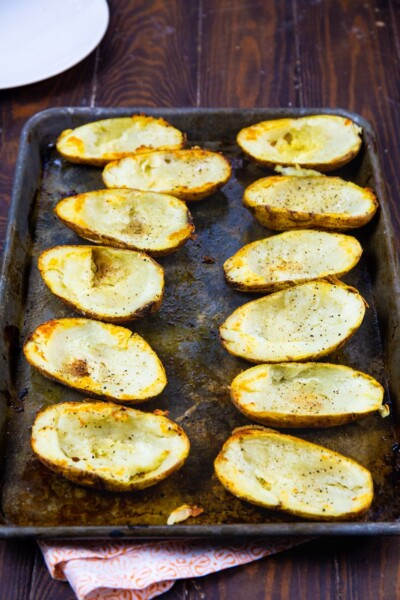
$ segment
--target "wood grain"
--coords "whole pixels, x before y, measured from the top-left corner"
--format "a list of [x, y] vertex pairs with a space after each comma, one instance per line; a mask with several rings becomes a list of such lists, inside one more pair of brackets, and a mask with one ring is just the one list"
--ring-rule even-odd
[[42, 600], [74, 600], [76, 597], [70, 586], [67, 582], [61, 582], [51, 578], [44, 564], [44, 561], [40, 550], [36, 544], [34, 554], [34, 561], [32, 573], [31, 587], [29, 596], [27, 596], [27, 600], [35, 600], [39, 598]]
[[100, 48], [100, 58], [93, 95], [94, 104], [98, 106], [188, 106], [196, 104], [197, 63], [198, 1], [188, 2], [184, 0], [140, 0], [128, 2], [110, 1], [111, 21], [108, 32]]
[[199, 32], [199, 42], [201, 47], [200, 64], [200, 81], [197, 104], [201, 106], [224, 107], [261, 107], [296, 106], [297, 102], [294, 22], [292, 6], [290, 2], [255, 0], [229, 0], [222, 2], [211, 0], [202, 0], [201, 5], [201, 20]]
[[29, 598], [34, 562], [35, 550], [36, 546], [34, 542], [14, 541], [0, 542], [0, 600], [4, 600], [19, 599], [24, 600]]

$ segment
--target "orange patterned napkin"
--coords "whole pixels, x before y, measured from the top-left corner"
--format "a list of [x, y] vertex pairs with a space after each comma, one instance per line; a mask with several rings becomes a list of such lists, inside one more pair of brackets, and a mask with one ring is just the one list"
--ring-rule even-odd
[[122, 542], [79, 542], [41, 541], [39, 544], [50, 572], [53, 578], [69, 582], [79, 600], [148, 600], [169, 590], [177, 579], [198, 577], [250, 562], [287, 549], [304, 542], [304, 538], [279, 537], [235, 543], [222, 542], [212, 543], [204, 541], [190, 540], [142, 543]]

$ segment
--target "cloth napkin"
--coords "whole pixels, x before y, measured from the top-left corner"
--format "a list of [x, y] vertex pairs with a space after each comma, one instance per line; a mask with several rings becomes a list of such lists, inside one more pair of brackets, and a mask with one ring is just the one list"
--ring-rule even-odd
[[192, 540], [157, 541], [148, 543], [116, 542], [77, 542], [43, 541], [39, 542], [46, 564], [53, 578], [69, 582], [78, 600], [149, 600], [169, 590], [178, 579], [199, 577], [225, 569], [245, 564], [287, 549], [304, 542], [304, 538], [272, 537], [273, 538], [233, 543], [223, 542], [211, 543], [206, 541]]

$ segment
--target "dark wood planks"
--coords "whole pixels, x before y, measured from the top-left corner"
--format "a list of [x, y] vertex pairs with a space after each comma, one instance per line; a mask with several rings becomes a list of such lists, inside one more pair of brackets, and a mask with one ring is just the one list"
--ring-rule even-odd
[[75, 600], [76, 596], [68, 583], [52, 579], [49, 574], [43, 560], [42, 554], [37, 545], [34, 552], [34, 563], [33, 567], [30, 592], [26, 599], [29, 600], [36, 600], [40, 598], [40, 600]]
[[255, 0], [229, 0], [217, 2], [213, 0], [201, 0], [201, 19], [199, 33], [200, 51], [200, 76], [197, 105], [201, 106], [224, 107], [272, 107], [297, 105], [295, 42], [293, 11], [290, 2]]
[[32, 541], [31, 542], [21, 541], [0, 542], [0, 600], [6, 600], [19, 599], [24, 600], [29, 598], [33, 569], [36, 543]]
[[128, 2], [110, 1], [111, 19], [109, 30], [100, 48], [99, 61], [93, 93], [93, 104], [100, 106], [190, 106], [196, 103], [197, 68], [198, 1], [172, 0], [139, 0]]

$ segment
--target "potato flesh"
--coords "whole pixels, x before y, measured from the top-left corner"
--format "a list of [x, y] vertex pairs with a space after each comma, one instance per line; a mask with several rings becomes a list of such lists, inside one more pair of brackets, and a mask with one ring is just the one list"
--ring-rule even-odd
[[307, 518], [342, 518], [347, 516], [354, 516], [359, 512], [365, 512], [372, 500], [372, 480], [368, 471], [353, 461], [322, 447], [286, 435], [254, 429], [252, 434], [234, 435], [224, 446], [222, 454], [224, 459], [217, 458], [216, 465], [217, 474], [221, 481], [231, 492], [248, 501], [268, 507], [282, 509]]
[[160, 119], [138, 115], [131, 118], [119, 118], [109, 119], [87, 124], [62, 134], [58, 140], [57, 147], [62, 154], [87, 158], [101, 159], [105, 157], [113, 158], [142, 150], [154, 149], [167, 147], [178, 148], [182, 146], [184, 137], [181, 132]]
[[251, 413], [255, 419], [267, 413], [291, 416], [297, 418], [306, 416], [317, 417], [351, 414], [364, 414], [378, 410], [381, 405], [383, 396], [383, 388], [375, 379], [345, 366], [317, 363], [283, 363], [274, 365], [260, 365], [247, 370], [236, 377], [232, 383], [231, 392], [236, 402], [247, 414]]
[[[97, 471], [110, 471], [109, 456], [113, 456], [113, 466], [117, 475], [129, 480], [132, 473], [144, 473], [157, 469], [169, 453], [165, 443], [154, 444], [153, 437], [150, 433], [148, 441], [141, 439], [137, 431], [132, 431], [132, 423], [128, 421], [122, 422], [111, 421], [105, 422], [95, 414], [78, 421], [70, 411], [61, 414], [57, 423], [58, 438], [60, 450], [69, 458], [79, 456], [80, 460], [86, 462], [88, 467]], [[82, 435], [82, 428], [88, 428], [90, 431], [89, 435]]]
[[174, 197], [155, 193], [116, 189], [114, 190], [102, 190], [64, 199], [57, 206], [56, 211], [58, 216], [71, 227], [77, 226], [81, 229], [80, 234], [87, 239], [97, 241], [102, 237], [106, 237], [121, 246], [131, 247], [150, 252], [156, 252], [174, 248], [187, 239], [193, 230], [190, 215], [184, 203]]
[[207, 187], [222, 184], [228, 179], [230, 174], [229, 165], [225, 159], [219, 154], [202, 150], [181, 150], [173, 152], [153, 152], [124, 158], [115, 163], [109, 163], [103, 173], [103, 180], [108, 188], [129, 188], [169, 193], [184, 198], [186, 194]]
[[76, 481], [80, 474], [104, 478], [122, 490], [124, 486], [135, 485], [142, 487], [156, 483], [163, 473], [168, 474], [177, 463], [182, 463], [187, 456], [188, 448], [188, 441], [182, 430], [166, 418], [104, 403], [65, 403], [51, 407], [39, 414], [35, 421], [32, 432], [34, 450], [50, 467], [54, 466], [68, 478], [68, 470], [73, 469]]
[[125, 328], [85, 319], [60, 319], [41, 325], [26, 343], [24, 350], [30, 363], [44, 373], [71, 387], [77, 388], [93, 394], [109, 397], [116, 400], [133, 401], [141, 401], [161, 393], [166, 383], [165, 371], [157, 355], [145, 341], [138, 335]]
[[144, 254], [129, 250], [119, 250], [97, 246], [60, 246], [42, 253], [39, 262], [39, 268], [46, 283], [54, 293], [74, 305], [77, 309], [86, 314], [92, 314], [102, 319], [129, 319], [135, 312], [161, 298], [163, 289], [163, 275], [161, 267]]
[[350, 236], [310, 230], [298, 230], [274, 236], [248, 244], [241, 249], [225, 263], [224, 269], [229, 281], [240, 288], [248, 289], [254, 286], [256, 290], [263, 289], [267, 290], [281, 287], [286, 284], [321, 278], [331, 275], [340, 275], [347, 272], [354, 266], [361, 256], [362, 250], [361, 246], [357, 240]]
[[257, 207], [266, 206], [277, 209], [297, 212], [314, 213], [355, 217], [361, 217], [366, 213], [376, 209], [368, 191], [352, 183], [338, 178], [322, 176], [318, 177], [280, 176], [260, 179], [249, 186], [245, 192], [245, 205]]
[[223, 344], [229, 352], [255, 362], [279, 362], [300, 360], [327, 355], [347, 339], [360, 325], [365, 312], [365, 304], [360, 295], [354, 290], [345, 286], [335, 285], [321, 281], [297, 285], [246, 304], [234, 311], [220, 328], [221, 339]]
[[257, 160], [265, 161], [278, 164], [295, 165], [317, 165], [332, 162], [359, 148], [361, 144], [361, 140], [359, 136], [361, 129], [349, 120], [341, 117], [315, 116], [295, 119], [283, 119], [258, 123], [241, 131], [238, 136], [239, 143], [245, 151]]

